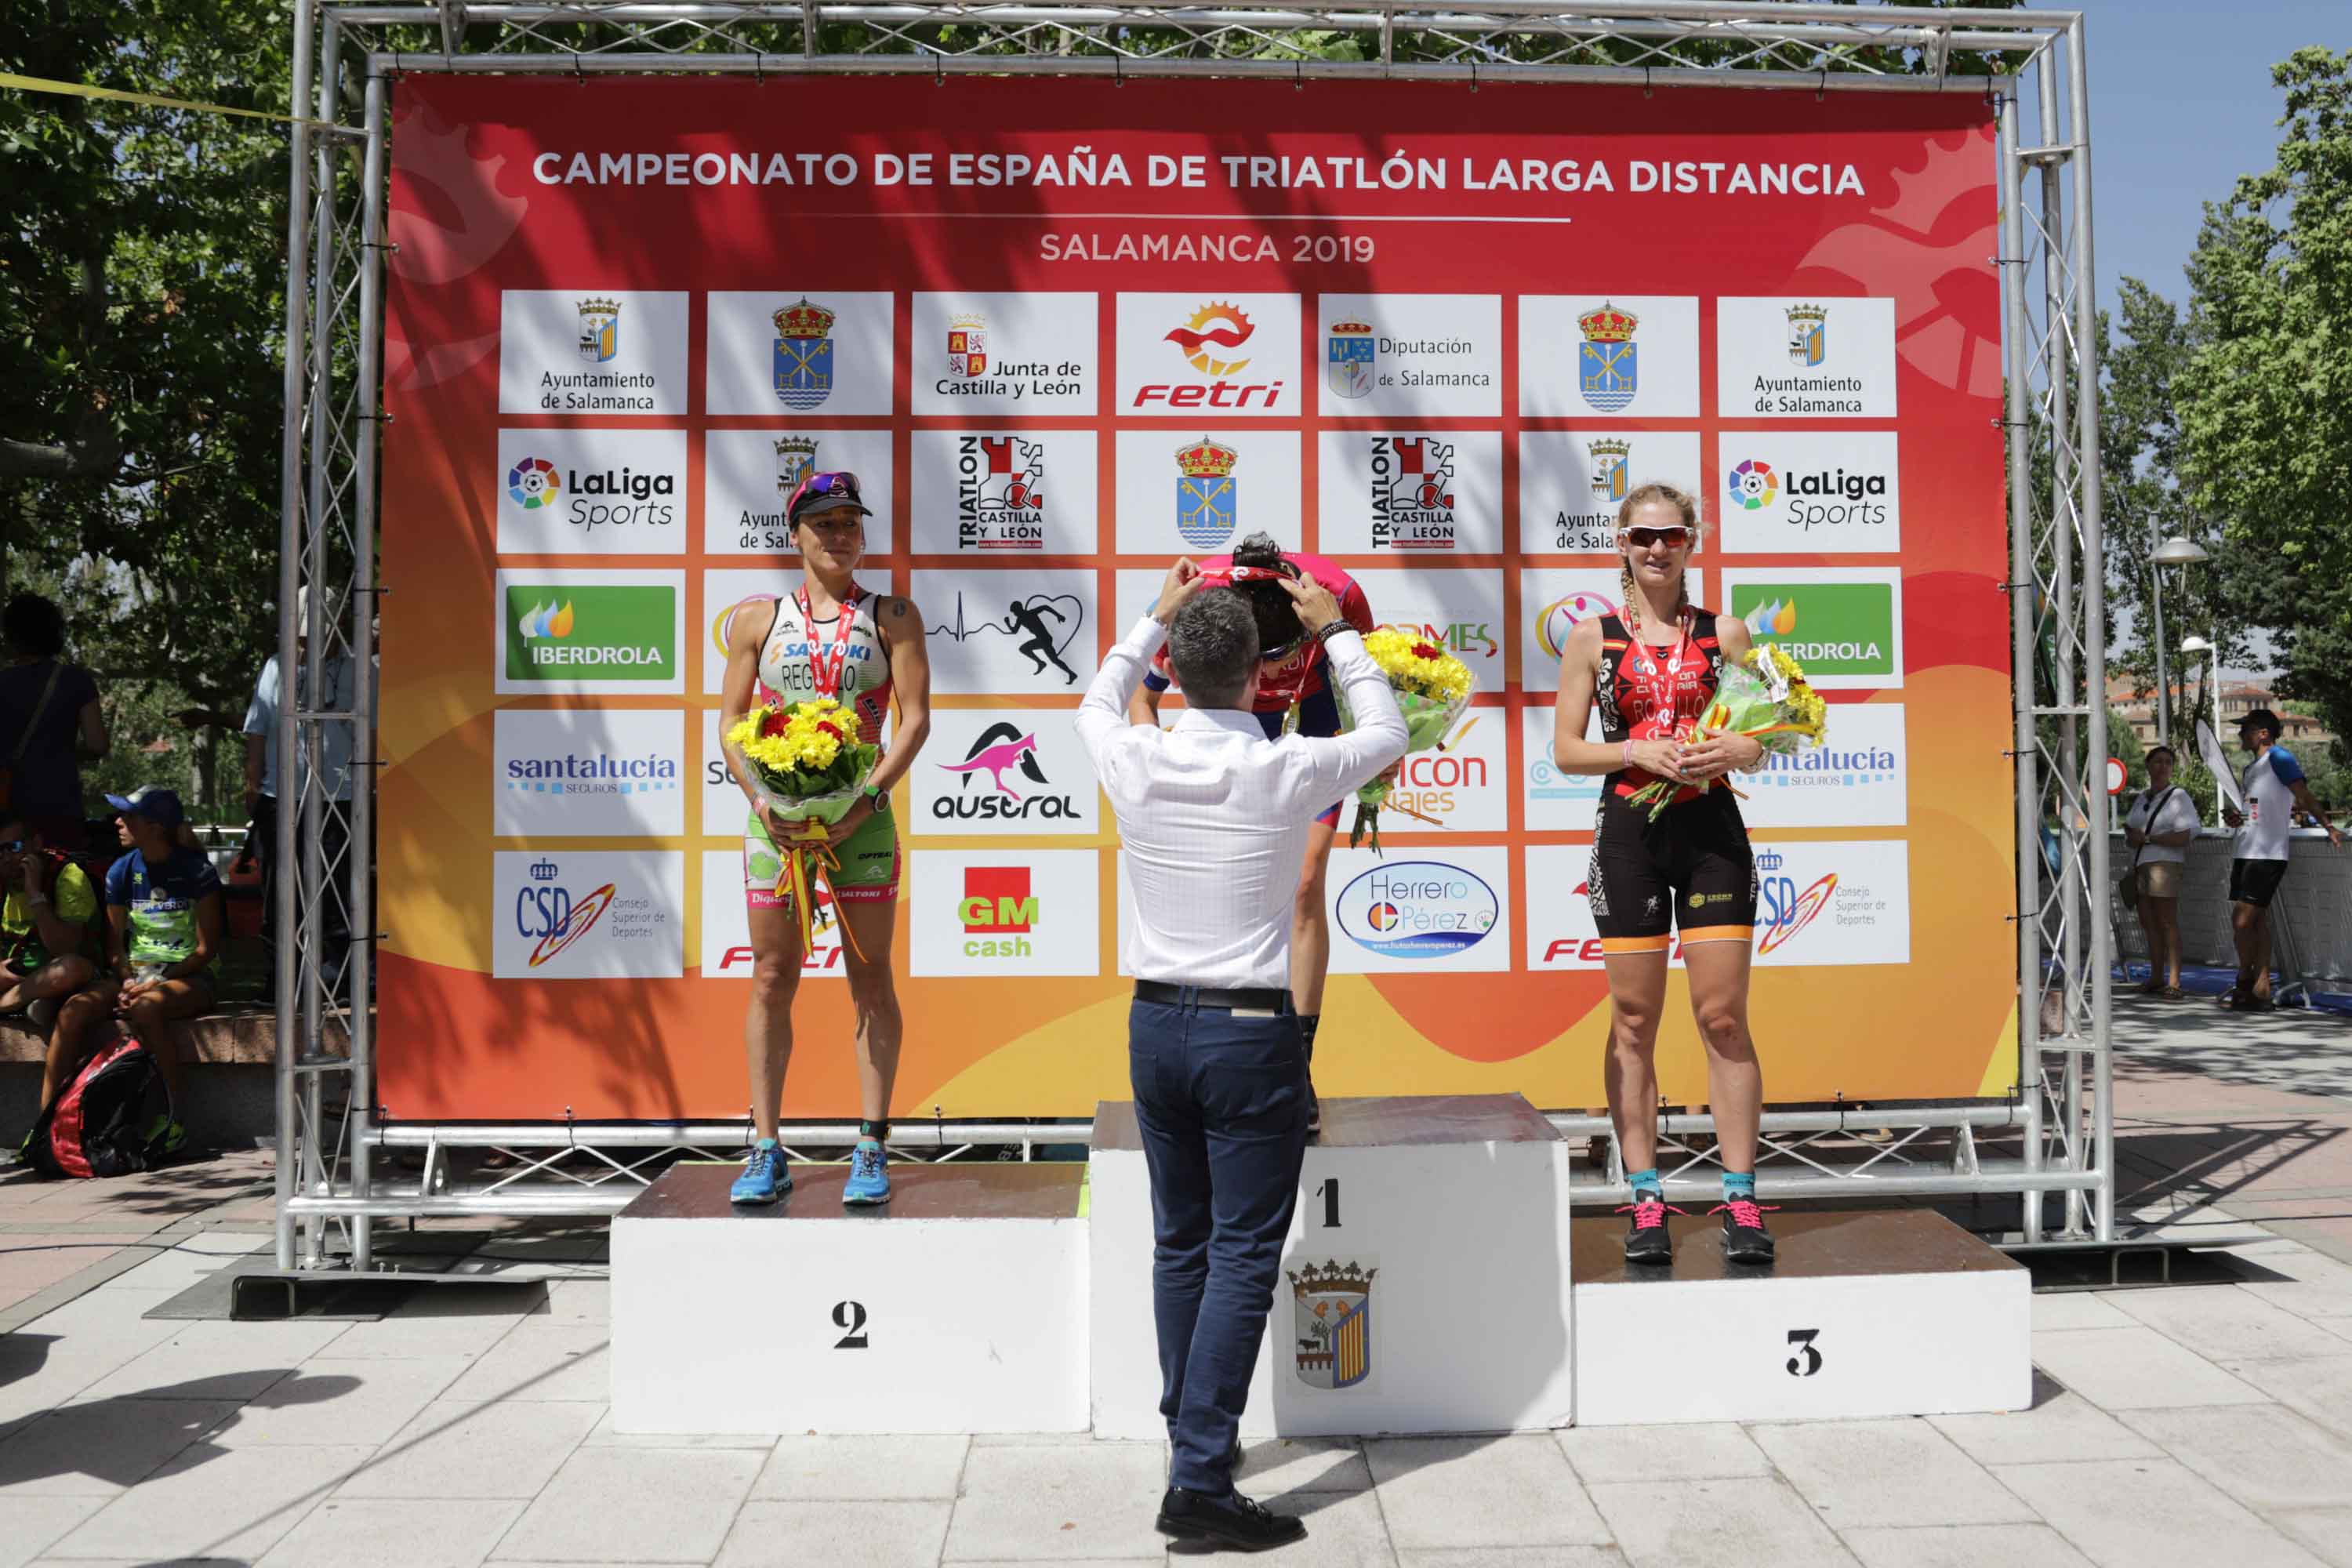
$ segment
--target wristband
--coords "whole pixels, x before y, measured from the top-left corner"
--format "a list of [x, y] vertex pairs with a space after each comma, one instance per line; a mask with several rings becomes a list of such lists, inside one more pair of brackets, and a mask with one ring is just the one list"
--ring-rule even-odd
[[1622, 757], [1622, 767], [1630, 772], [1633, 765], [1633, 761], [1632, 743], [1630, 738], [1623, 742]]
[[1343, 618], [1328, 622], [1312, 635], [1318, 644], [1328, 643], [1328, 638], [1338, 633], [1350, 630], [1354, 628]]

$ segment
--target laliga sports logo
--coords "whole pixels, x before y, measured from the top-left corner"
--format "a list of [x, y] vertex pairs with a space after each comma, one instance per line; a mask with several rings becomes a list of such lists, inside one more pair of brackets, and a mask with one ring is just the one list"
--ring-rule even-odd
[[1253, 338], [1255, 326], [1243, 311], [1228, 301], [1201, 305], [1181, 326], [1169, 331], [1163, 341], [1173, 343], [1192, 370], [1213, 379], [1209, 386], [1153, 384], [1139, 387], [1132, 407], [1159, 403], [1172, 408], [1201, 406], [1245, 410], [1254, 404], [1271, 413], [1283, 390], [1284, 383], [1241, 384], [1223, 378], [1240, 374], [1252, 363], [1249, 356], [1233, 354]]
[[[1767, 929], [1756, 946], [1759, 956], [1769, 953], [1791, 940], [1822, 914], [1838, 886], [1838, 875], [1834, 871], [1826, 873], [1799, 894], [1791, 879], [1766, 874], [1759, 878], [1759, 921]], [[1756, 862], [1759, 873], [1778, 872], [1786, 858], [1769, 848], [1757, 854]]]
[[553, 506], [559, 498], [561, 483], [553, 464], [546, 459], [525, 456], [509, 470], [507, 480], [509, 497], [527, 510]]
[[1769, 465], [1759, 459], [1748, 459], [1739, 463], [1727, 479], [1731, 500], [1746, 510], [1756, 510], [1771, 504], [1777, 495], [1779, 483], [1776, 474]]
[[1563, 657], [1569, 634], [1578, 623], [1586, 619], [1617, 613], [1618, 606], [1601, 595], [1577, 591], [1556, 600], [1539, 612], [1538, 631], [1540, 644], [1549, 656], [1556, 659]]

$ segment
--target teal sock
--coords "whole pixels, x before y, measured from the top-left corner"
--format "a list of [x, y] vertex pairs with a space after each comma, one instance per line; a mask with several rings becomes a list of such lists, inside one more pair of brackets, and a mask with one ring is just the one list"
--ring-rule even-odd
[[1753, 1172], [1741, 1173], [1727, 1171], [1723, 1173], [1722, 1187], [1724, 1199], [1727, 1203], [1736, 1200], [1754, 1201], [1756, 1196], [1756, 1179]]
[[1662, 1182], [1655, 1166], [1630, 1173], [1628, 1178], [1630, 1187], [1638, 1194], [1645, 1191], [1655, 1196], [1663, 1196]]

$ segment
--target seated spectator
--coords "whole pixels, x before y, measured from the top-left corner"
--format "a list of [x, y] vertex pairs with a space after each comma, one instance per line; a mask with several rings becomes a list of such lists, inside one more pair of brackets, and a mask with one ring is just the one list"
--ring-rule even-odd
[[186, 1132], [175, 1117], [183, 1100], [181, 1066], [170, 1023], [207, 1011], [214, 999], [213, 968], [223, 944], [224, 900], [218, 874], [188, 832], [176, 794], [151, 785], [127, 796], [106, 796], [118, 812], [118, 832], [128, 851], [110, 867], [106, 878], [110, 973], [64, 1004], [50, 1050], [50, 1070], [59, 1079], [84, 1058], [86, 1041], [110, 1017], [119, 1017], [157, 1062], [174, 1107], [173, 1117], [146, 1136], [166, 1153], [184, 1145]]
[[[61, 853], [47, 848], [16, 812], [0, 813], [0, 888], [5, 888], [5, 902], [0, 902], [0, 1014], [24, 1010], [45, 1036], [53, 1031], [60, 1001], [94, 982], [98, 972], [89, 955], [98, 911], [98, 897], [88, 874]], [[45, 1075], [40, 1103], [46, 1106], [58, 1086], [53, 1075]]]
[[62, 660], [66, 624], [58, 605], [41, 595], [20, 593], [0, 613], [0, 637], [5, 637], [8, 662], [0, 668], [0, 767], [9, 778], [0, 807], [19, 816], [47, 846], [74, 854], [87, 847], [87, 830], [79, 763], [105, 757], [110, 742], [96, 682], [88, 670]]

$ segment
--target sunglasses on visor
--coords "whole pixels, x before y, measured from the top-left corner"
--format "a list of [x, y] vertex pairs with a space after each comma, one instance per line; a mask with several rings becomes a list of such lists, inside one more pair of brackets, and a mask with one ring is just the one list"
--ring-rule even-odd
[[796, 519], [804, 511], [819, 510], [833, 505], [846, 503], [856, 507], [863, 512], [862, 487], [857, 476], [847, 470], [814, 472], [804, 477], [794, 489], [787, 504], [787, 519]]

